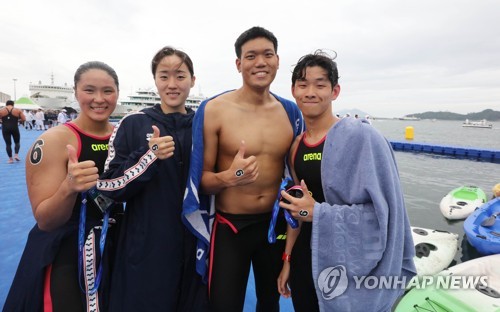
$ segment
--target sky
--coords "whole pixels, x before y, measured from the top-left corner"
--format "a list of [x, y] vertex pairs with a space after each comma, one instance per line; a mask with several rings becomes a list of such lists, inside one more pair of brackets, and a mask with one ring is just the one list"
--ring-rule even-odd
[[83, 63], [93, 60], [105, 61], [116, 70], [120, 80], [120, 99], [138, 89], [155, 87], [150, 65], [153, 55], [164, 46], [169, 45], [187, 52], [194, 62], [196, 82], [191, 94], [214, 95], [226, 90], [240, 87], [242, 82], [235, 65], [234, 41], [244, 31], [253, 26], [262, 26], [274, 33], [278, 39], [279, 70], [270, 90], [291, 100], [291, 71], [300, 57], [319, 49], [336, 52], [340, 78], [341, 94], [333, 104], [333, 111], [357, 109], [378, 117], [396, 117], [430, 111], [446, 111], [464, 114], [489, 109], [500, 110], [500, 2], [492, 0], [419, 0], [288, 0], [284, 1], [192, 0], [85, 0], [17, 0], [3, 3], [0, 23], [0, 92], [19, 97], [29, 95], [29, 83], [49, 84], [53, 74], [55, 84], [72, 85], [74, 72]]

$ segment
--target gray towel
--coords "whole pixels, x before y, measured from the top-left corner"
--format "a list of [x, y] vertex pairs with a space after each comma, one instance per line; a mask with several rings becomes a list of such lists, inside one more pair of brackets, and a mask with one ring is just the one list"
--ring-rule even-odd
[[[414, 247], [400, 183], [398, 170], [390, 143], [375, 129], [369, 124], [355, 118], [344, 118], [329, 130], [324, 147], [321, 169], [322, 184], [326, 203], [315, 203], [312, 237], [312, 261], [313, 277], [321, 311], [389, 311], [396, 300], [403, 292], [405, 284], [417, 273], [413, 261]], [[379, 285], [381, 276], [386, 281], [392, 279], [392, 286]], [[363, 278], [369, 278], [367, 283], [358, 283]]]

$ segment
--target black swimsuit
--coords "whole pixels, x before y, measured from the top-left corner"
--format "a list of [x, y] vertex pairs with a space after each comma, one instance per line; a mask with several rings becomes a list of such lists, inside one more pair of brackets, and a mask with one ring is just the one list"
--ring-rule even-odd
[[[70, 218], [65, 224], [50, 232], [40, 230], [36, 224], [30, 232], [26, 245], [4, 307], [4, 311], [43, 311], [44, 307], [50, 307], [52, 311], [85, 311], [85, 296], [80, 288], [78, 280], [78, 232], [81, 196], [78, 195]], [[79, 161], [94, 160], [100, 173], [102, 172], [107, 155], [107, 148], [109, 137], [96, 137], [84, 133], [73, 124], [66, 124], [75, 134], [78, 140]], [[109, 270], [114, 253], [114, 242], [116, 233], [118, 229], [117, 225], [112, 225], [108, 230], [104, 254], [102, 278], [99, 290], [99, 305], [103, 311], [107, 310], [107, 300], [109, 284]], [[90, 229], [102, 224], [103, 214], [92, 201], [87, 201], [86, 234]], [[119, 219], [121, 205], [113, 207], [112, 218]], [[100, 231], [96, 230], [96, 242], [99, 238]], [[99, 256], [98, 250], [95, 256]]]
[[[300, 233], [296, 241], [292, 250], [292, 255], [290, 263], [290, 286], [292, 293], [292, 299], [294, 308], [296, 312], [305, 311], [319, 311], [318, 300], [316, 295], [312, 273], [311, 244], [312, 222], [302, 222]], [[324, 143], [326, 137], [314, 145], [308, 145], [305, 141], [305, 134], [299, 143], [293, 159], [294, 170], [299, 180], [303, 179], [316, 202], [324, 202], [324, 196], [321, 181], [321, 162]]]
[[[81, 311], [85, 311], [85, 297], [80, 287], [78, 280], [78, 235], [77, 231], [73, 231], [62, 241], [54, 261], [49, 268], [50, 272], [50, 277], [46, 275], [46, 285], [50, 285], [50, 293], [53, 311], [78, 311], [76, 307], [82, 308]], [[99, 174], [102, 173], [107, 156], [108, 137], [104, 138], [95, 137], [84, 133], [72, 123], [64, 124], [73, 131], [78, 139], [79, 147], [79, 154], [78, 161], [93, 160], [96, 164]], [[88, 201], [87, 214], [87, 223], [91, 225], [100, 225], [103, 214], [94, 204], [92, 201]], [[80, 194], [77, 199], [69, 222], [73, 222], [78, 223], [81, 203]], [[101, 233], [97, 231], [98, 238]]]
[[13, 109], [9, 110], [5, 108], [8, 112], [8, 114], [2, 117], [2, 133], [4, 140], [6, 144], [6, 150], [9, 158], [12, 158], [12, 149], [11, 145], [12, 145], [11, 137], [13, 138], [15, 146], [15, 150], [14, 151], [16, 155], [19, 153], [20, 147], [20, 134], [18, 124], [20, 116], [15, 117], [12, 113]]
[[250, 267], [252, 264], [255, 280], [255, 287], [257, 299], [257, 306], [256, 311], [279, 311], [279, 294], [277, 289], [276, 282], [282, 267], [281, 256], [284, 250], [286, 226], [283, 215], [279, 217], [276, 225], [277, 241], [273, 244], [268, 243], [268, 230], [271, 217], [271, 213], [255, 214], [232, 214], [217, 212], [212, 232], [209, 272], [209, 291], [211, 311], [215, 312], [228, 311], [242, 311], [244, 303]]

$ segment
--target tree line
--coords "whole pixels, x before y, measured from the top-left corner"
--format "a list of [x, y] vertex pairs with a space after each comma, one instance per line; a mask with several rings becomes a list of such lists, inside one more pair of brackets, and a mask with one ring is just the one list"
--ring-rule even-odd
[[485, 119], [489, 121], [496, 121], [500, 120], [500, 111], [496, 111], [491, 109], [487, 109], [480, 112], [471, 113], [465, 114], [461, 114], [449, 112], [429, 112], [410, 114], [405, 116], [410, 116], [417, 117], [421, 119], [429, 119], [450, 120], [463, 120], [468, 119], [472, 121]]

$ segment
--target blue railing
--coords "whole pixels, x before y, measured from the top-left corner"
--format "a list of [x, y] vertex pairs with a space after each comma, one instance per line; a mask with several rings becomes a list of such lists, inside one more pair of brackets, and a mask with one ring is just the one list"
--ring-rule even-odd
[[500, 150], [492, 150], [477, 148], [442, 145], [438, 145], [423, 143], [400, 141], [390, 141], [390, 142], [394, 151], [417, 152], [435, 154], [458, 158], [469, 159], [492, 162], [496, 163], [500, 163]]

